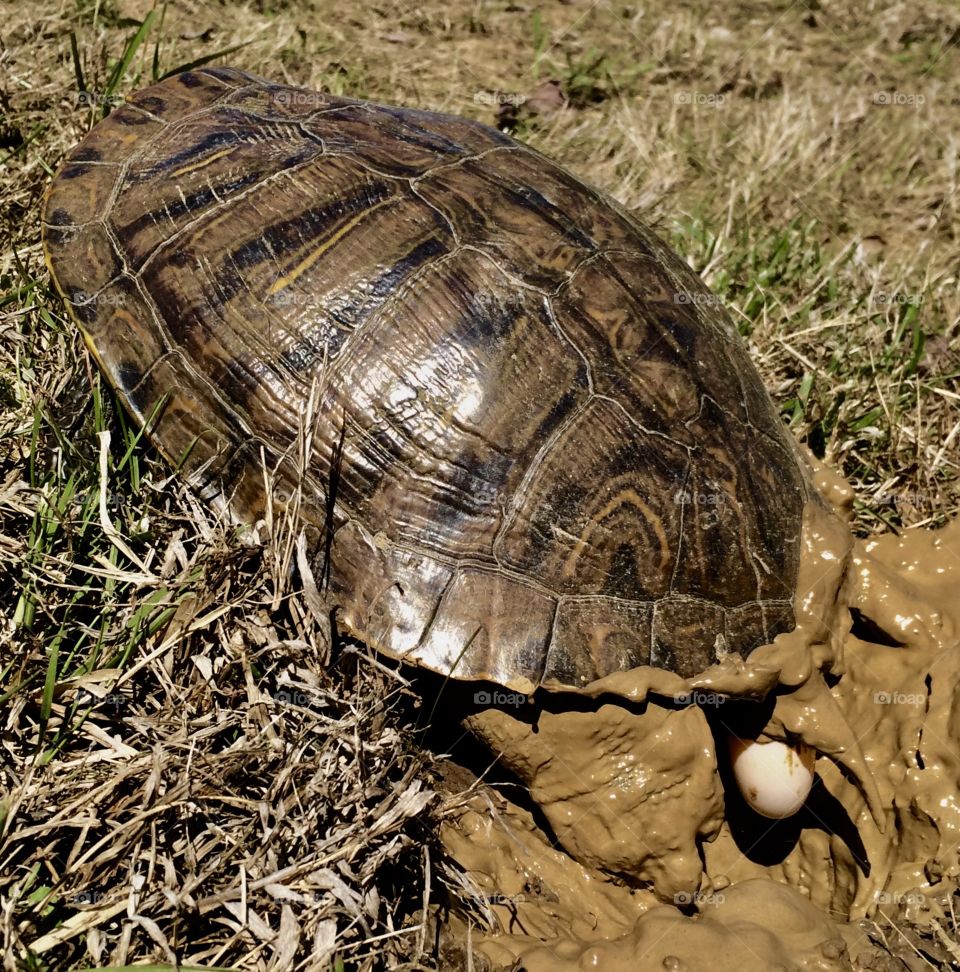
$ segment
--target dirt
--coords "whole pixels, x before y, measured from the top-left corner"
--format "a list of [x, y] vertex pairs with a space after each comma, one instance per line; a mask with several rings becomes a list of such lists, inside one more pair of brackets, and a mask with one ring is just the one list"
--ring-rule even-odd
[[[922, 905], [935, 922], [940, 901], [957, 886], [960, 773], [960, 609], [956, 597], [960, 567], [960, 520], [938, 530], [917, 529], [856, 541], [848, 529], [853, 493], [843, 481], [818, 465], [815, 478], [824, 503], [811, 502], [805, 512], [803, 565], [795, 603], [799, 626], [743, 660], [733, 655], [691, 682], [650, 668], [615, 674], [526, 718], [493, 708], [469, 719], [471, 727], [527, 786], [542, 816], [497, 795], [479, 795], [444, 832], [444, 844], [477, 882], [494, 931], [470, 930], [474, 946], [496, 966], [520, 960], [526, 970], [701, 969], [707, 954], [714, 969], [841, 969], [869, 966], [870, 946], [859, 920], [905, 904]], [[800, 813], [772, 822], [750, 811], [732, 783], [724, 737], [731, 733], [810, 746], [817, 754], [815, 788]]]

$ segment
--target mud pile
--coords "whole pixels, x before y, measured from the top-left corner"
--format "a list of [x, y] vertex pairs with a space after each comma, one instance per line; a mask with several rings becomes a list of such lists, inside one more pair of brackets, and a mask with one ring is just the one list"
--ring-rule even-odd
[[[654, 668], [619, 673], [585, 688], [580, 696], [547, 693], [542, 708], [527, 717], [491, 708], [469, 720], [472, 727], [526, 785], [537, 807], [532, 812], [497, 793], [482, 793], [444, 831], [444, 842], [475, 883], [490, 930], [471, 929], [472, 946], [498, 966], [521, 960], [528, 971], [695, 969], [809, 969], [847, 969], [868, 944], [856, 920], [908, 900], [929, 906], [958, 885], [960, 818], [960, 521], [938, 531], [917, 530], [855, 542], [847, 527], [853, 491], [825, 469], [815, 469], [822, 502], [808, 504], [804, 524], [804, 558], [796, 601], [798, 628], [743, 660], [733, 654], [690, 682]], [[817, 780], [804, 808], [788, 820], [772, 821], [750, 812], [731, 781], [725, 743], [729, 734], [804, 742], [815, 749]]]

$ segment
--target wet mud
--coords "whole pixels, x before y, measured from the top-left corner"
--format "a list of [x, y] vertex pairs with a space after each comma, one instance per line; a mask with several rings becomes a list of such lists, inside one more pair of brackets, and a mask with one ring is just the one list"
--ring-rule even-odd
[[[713, 969], [858, 969], [870, 947], [859, 921], [902, 901], [922, 901], [936, 912], [938, 898], [957, 888], [960, 862], [960, 522], [857, 541], [847, 527], [853, 491], [827, 469], [813, 469], [819, 496], [805, 509], [803, 561], [795, 603], [798, 627], [744, 659], [732, 654], [693, 680], [648, 668], [613, 675], [573, 693], [548, 693], [532, 715], [490, 707], [466, 722], [524, 785], [538, 808], [535, 813], [496, 789], [480, 792], [445, 826], [443, 841], [472, 882], [481, 914], [469, 930], [472, 948], [495, 968], [521, 963], [528, 972], [580, 970]], [[730, 739], [781, 740], [815, 756], [813, 790], [799, 813], [781, 820], [767, 819], [749, 808], [730, 773]]]

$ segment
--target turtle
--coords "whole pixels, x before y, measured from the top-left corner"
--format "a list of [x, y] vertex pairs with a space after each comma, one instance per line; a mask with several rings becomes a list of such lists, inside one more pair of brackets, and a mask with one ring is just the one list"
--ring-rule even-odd
[[264, 80], [236, 68], [208, 66], [176, 73], [135, 94], [101, 120], [66, 158], [46, 194], [42, 231], [48, 270], [95, 359], [158, 450], [210, 505], [241, 524], [256, 523], [271, 508], [294, 507], [322, 567], [324, 589], [339, 626], [379, 652], [457, 680], [491, 683], [513, 691], [582, 690], [626, 671], [659, 670], [689, 680], [729, 658], [741, 659], [797, 629], [796, 598], [805, 511], [819, 502], [810, 468], [778, 413], [730, 316], [692, 268], [635, 215], [536, 150], [481, 122], [424, 110], [388, 106]]
[[[222, 502], [240, 521], [253, 522], [265, 511], [264, 465], [281, 491], [297, 481], [316, 524], [330, 528], [329, 586], [344, 627], [376, 649], [451, 675], [523, 688], [550, 682], [578, 686], [615, 671], [648, 664], [692, 676], [717, 659], [717, 643], [744, 656], [792, 627], [802, 511], [811, 491], [795, 450], [730, 318], [690, 268], [636, 218], [536, 151], [481, 123], [419, 110], [393, 108], [271, 83], [233, 69], [208, 68], [177, 74], [140, 92], [101, 121], [66, 159], [47, 195], [42, 233], [50, 272], [96, 359], [156, 446], [210, 502]], [[305, 470], [295, 469], [302, 413], [321, 375], [314, 410], [320, 417]]]

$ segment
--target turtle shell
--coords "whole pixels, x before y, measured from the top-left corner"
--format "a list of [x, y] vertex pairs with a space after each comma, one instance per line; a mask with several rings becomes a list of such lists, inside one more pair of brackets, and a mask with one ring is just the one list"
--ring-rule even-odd
[[161, 452], [184, 472], [202, 496], [246, 522], [264, 516], [268, 487], [277, 506], [296, 496], [342, 624], [377, 649], [456, 677], [489, 679], [510, 687], [577, 686], [612, 672], [650, 664], [687, 676], [703, 671], [725, 650], [744, 654], [795, 626], [793, 604], [808, 478], [731, 321], [694, 272], [636, 218], [547, 158], [496, 130], [458, 117], [379, 105], [264, 81], [236, 69], [204, 68], [170, 77], [144, 90], [100, 122], [66, 160], [47, 193], [43, 230], [49, 271], [100, 365]]

